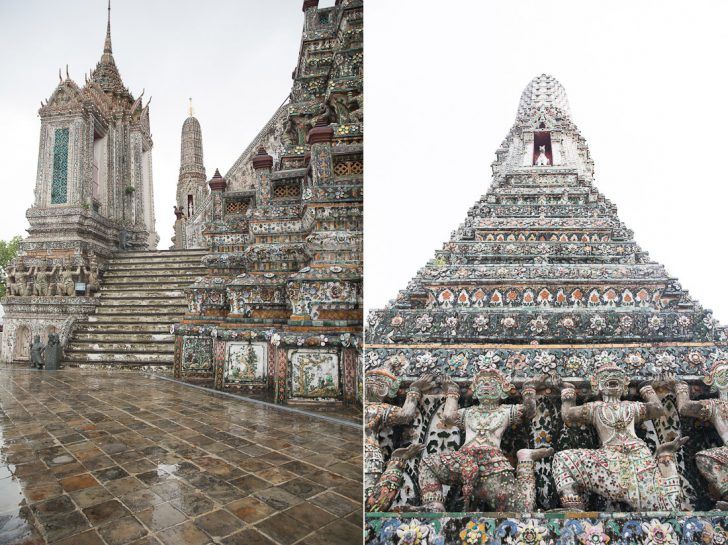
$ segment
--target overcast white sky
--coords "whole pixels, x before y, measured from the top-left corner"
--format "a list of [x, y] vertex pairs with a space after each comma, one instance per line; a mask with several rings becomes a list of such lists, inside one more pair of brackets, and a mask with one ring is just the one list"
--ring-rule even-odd
[[725, 324], [728, 320], [726, 242], [728, 179], [726, 144], [728, 71], [728, 2], [710, 1], [491, 1], [446, 2], [400, 0], [396, 2], [368, 1], [366, 16], [366, 262], [366, 306], [375, 309], [391, 300], [459, 224], [469, 208], [490, 185], [493, 155], [514, 121], [520, 94], [530, 79], [543, 72], [553, 74], [566, 88], [574, 120], [588, 142], [596, 165], [596, 186], [618, 206], [622, 220], [635, 231], [636, 240]]
[[[217, 167], [224, 174], [289, 93], [298, 53], [303, 19], [302, 0], [112, 0], [112, 40], [115, 60], [125, 83], [136, 98], [145, 87], [147, 98], [151, 96], [151, 127], [154, 141], [153, 169], [157, 226], [162, 250], [170, 246], [174, 219], [173, 208], [178, 173], [181, 126], [187, 115], [188, 97], [192, 97], [196, 115], [202, 126], [205, 165], [209, 179]], [[106, 27], [106, 0], [0, 0], [0, 157], [3, 197], [0, 201], [0, 239], [26, 233], [25, 210], [31, 205], [36, 174], [40, 122], [37, 113], [41, 101], [49, 97], [58, 83], [58, 68], [68, 64], [72, 79], [83, 86], [85, 73], [95, 67], [102, 53]], [[321, 6], [334, 4], [332, 0], [321, 2]]]

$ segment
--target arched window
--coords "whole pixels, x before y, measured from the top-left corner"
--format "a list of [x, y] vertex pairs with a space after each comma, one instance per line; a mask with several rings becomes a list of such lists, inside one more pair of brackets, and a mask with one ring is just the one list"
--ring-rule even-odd
[[[546, 131], [534, 132], [533, 161], [533, 166], [549, 166], [553, 165], [553, 159], [550, 132]], [[545, 159], [540, 156], [545, 155]]]

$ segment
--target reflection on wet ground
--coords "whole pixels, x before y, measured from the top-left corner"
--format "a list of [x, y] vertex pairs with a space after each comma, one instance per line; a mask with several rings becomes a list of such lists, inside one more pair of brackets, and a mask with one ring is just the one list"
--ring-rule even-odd
[[361, 433], [359, 429], [232, 398], [224, 398], [174, 382], [155, 380], [138, 374], [72, 370], [55, 372], [0, 370], [0, 545], [57, 543], [64, 545], [203, 545], [215, 543], [227, 545], [345, 545], [361, 543]]
[[[363, 414], [359, 407], [352, 405], [344, 405], [340, 403], [330, 402], [305, 402], [296, 401], [283, 406], [336, 419], [349, 421], [361, 426], [363, 419]], [[225, 394], [261, 402], [275, 404], [275, 392], [267, 389], [253, 388], [241, 386], [241, 388], [225, 390]], [[212, 382], [208, 381], [192, 381], [187, 384], [202, 388], [206, 388], [217, 393], [221, 392], [214, 390]], [[165, 377], [157, 374], [157, 378], [162, 378], [166, 380], [176, 380], [169, 377]]]

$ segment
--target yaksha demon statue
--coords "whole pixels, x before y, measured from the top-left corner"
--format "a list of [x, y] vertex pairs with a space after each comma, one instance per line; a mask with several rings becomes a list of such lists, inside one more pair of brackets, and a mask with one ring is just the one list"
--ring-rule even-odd
[[378, 435], [382, 430], [393, 426], [411, 423], [416, 416], [417, 406], [422, 394], [433, 388], [435, 381], [431, 376], [425, 376], [412, 383], [407, 392], [406, 400], [402, 407], [385, 403], [386, 397], [395, 397], [401, 383], [397, 377], [385, 369], [375, 369], [366, 373], [365, 442], [364, 488], [368, 511], [387, 511], [394, 500], [403, 482], [403, 471], [406, 461], [418, 455], [424, 447], [416, 443], [394, 451], [385, 469], [385, 460], [384, 453], [379, 443]]
[[459, 410], [459, 387], [448, 377], [441, 383], [447, 397], [444, 407], [445, 424], [456, 425], [465, 432], [465, 443], [459, 450], [439, 453], [424, 457], [421, 463], [419, 481], [424, 510], [433, 511], [445, 511], [443, 485], [461, 484], [466, 512], [474, 507], [473, 500], [484, 501], [495, 511], [534, 511], [536, 487], [533, 462], [553, 454], [553, 448], [520, 449], [517, 454], [518, 464], [516, 472], [501, 450], [501, 438], [505, 430], [533, 417], [536, 409], [536, 386], [542, 385], [543, 379], [525, 383], [522, 392], [523, 404], [502, 405], [501, 400], [507, 398], [514, 387], [498, 369], [485, 369], [474, 376], [472, 383], [472, 389], [480, 404]]
[[599, 368], [591, 379], [592, 390], [601, 395], [602, 400], [575, 406], [576, 393], [573, 385], [564, 382], [561, 393], [563, 422], [567, 425], [592, 425], [596, 428], [601, 444], [600, 449], [574, 449], [558, 452], [554, 457], [552, 468], [556, 486], [563, 507], [572, 510], [585, 510], [588, 493], [595, 493], [609, 500], [627, 503], [633, 510], [680, 510], [683, 496], [674, 454], [687, 442], [687, 436], [660, 445], [654, 458], [645, 442], [636, 436], [635, 425], [643, 421], [658, 418], [666, 413], [652, 386], [642, 386], [640, 393], [645, 402], [621, 400], [629, 384], [629, 378], [622, 369], [610, 363]]
[[696, 453], [695, 459], [698, 470], [707, 481], [719, 499], [717, 507], [724, 510], [728, 507], [728, 445], [728, 360], [717, 360], [713, 365], [709, 373], [704, 379], [705, 383], [712, 386], [719, 394], [719, 398], [691, 401], [689, 395], [689, 385], [684, 382], [676, 382], [675, 387], [679, 415], [710, 421], [716, 429], [725, 445]]

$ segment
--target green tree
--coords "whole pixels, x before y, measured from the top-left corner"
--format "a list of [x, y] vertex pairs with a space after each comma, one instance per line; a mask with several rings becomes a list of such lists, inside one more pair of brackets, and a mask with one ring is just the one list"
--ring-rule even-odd
[[6, 286], [5, 282], [6, 276], [6, 270], [11, 261], [15, 258], [18, 253], [22, 236], [17, 235], [8, 241], [0, 240], [0, 274], [2, 275], [0, 285], [0, 298], [6, 295]]

